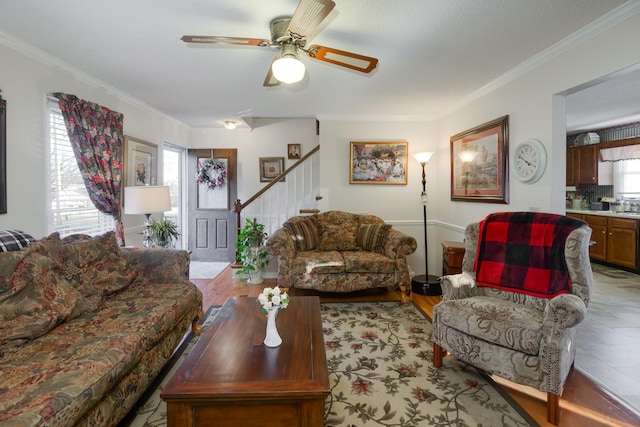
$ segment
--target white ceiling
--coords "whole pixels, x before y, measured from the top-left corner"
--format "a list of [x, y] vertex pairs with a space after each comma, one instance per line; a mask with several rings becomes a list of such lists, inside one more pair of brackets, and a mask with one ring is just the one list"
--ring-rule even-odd
[[[252, 117], [387, 116], [430, 118], [446, 113], [510, 70], [622, 5], [622, 0], [335, 0], [336, 6], [309, 42], [379, 58], [378, 68], [367, 75], [304, 57], [308, 72], [302, 82], [293, 85], [264, 88], [262, 84], [275, 50], [254, 47], [190, 47], [179, 39], [184, 34], [269, 38], [269, 22], [276, 16], [293, 14], [298, 0], [251, 0], [233, 1], [207, 0], [84, 0], [22, 1], [3, 1], [0, 7], [0, 42], [40, 56], [45, 52], [68, 65], [193, 127], [221, 127], [224, 121], [244, 118], [250, 123]], [[570, 126], [583, 120], [584, 113], [572, 108]], [[575, 107], [584, 109], [585, 103], [581, 101]]]

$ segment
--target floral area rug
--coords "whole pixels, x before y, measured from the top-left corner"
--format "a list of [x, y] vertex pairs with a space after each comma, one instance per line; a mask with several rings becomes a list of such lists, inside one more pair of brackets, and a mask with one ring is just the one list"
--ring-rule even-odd
[[378, 302], [374, 303], [322, 303], [322, 314], [331, 392], [325, 406], [325, 426], [538, 426], [530, 416], [489, 378], [452, 357], [445, 357], [443, 367], [435, 369], [432, 362], [431, 322], [414, 304], [405, 305], [398, 302]]
[[[398, 427], [437, 426], [539, 426], [534, 420], [487, 376], [451, 357], [445, 357], [443, 367], [437, 369], [432, 366], [431, 322], [414, 304], [405, 305], [399, 302], [373, 302], [369, 303], [323, 303], [321, 308], [331, 391], [325, 405], [325, 427], [388, 426]], [[162, 388], [198, 339], [194, 336], [174, 365], [151, 394], [141, 402], [136, 411], [122, 424], [137, 427], [166, 426], [166, 406], [159, 396]], [[213, 307], [205, 318], [204, 327], [211, 323], [218, 309]]]

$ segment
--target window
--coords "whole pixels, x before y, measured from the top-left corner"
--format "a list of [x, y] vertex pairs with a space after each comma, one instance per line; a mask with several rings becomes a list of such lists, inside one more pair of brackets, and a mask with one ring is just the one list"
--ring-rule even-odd
[[617, 163], [621, 163], [622, 171], [622, 178], [621, 193], [631, 193], [640, 194], [640, 159], [636, 159], [632, 160], [626, 160]]
[[180, 248], [184, 248], [185, 237], [183, 224], [185, 223], [183, 206], [184, 182], [183, 178], [185, 163], [185, 149], [181, 147], [164, 142], [163, 147], [163, 173], [164, 185], [169, 186], [171, 198], [171, 211], [165, 212], [164, 216], [173, 220], [177, 225], [180, 236], [176, 243], [176, 247]]
[[93, 235], [98, 235], [114, 229], [113, 217], [97, 210], [91, 201], [85, 186], [72, 149], [62, 115], [58, 106], [57, 100], [48, 100], [49, 124], [50, 164], [50, 196], [49, 233], [57, 231], [63, 236], [78, 233]]

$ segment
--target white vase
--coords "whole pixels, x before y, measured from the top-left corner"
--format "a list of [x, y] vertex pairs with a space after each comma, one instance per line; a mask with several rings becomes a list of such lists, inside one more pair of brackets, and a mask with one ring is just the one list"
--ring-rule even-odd
[[282, 344], [282, 340], [278, 333], [275, 320], [279, 308], [273, 308], [267, 311], [267, 315], [268, 315], [267, 319], [266, 334], [264, 344], [269, 347], [277, 347]]

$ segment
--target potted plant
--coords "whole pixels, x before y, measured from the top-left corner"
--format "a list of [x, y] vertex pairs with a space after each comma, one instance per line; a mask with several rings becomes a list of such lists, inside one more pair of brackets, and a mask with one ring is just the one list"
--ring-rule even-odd
[[150, 225], [152, 239], [155, 246], [166, 248], [172, 248], [175, 242], [180, 235], [177, 229], [177, 226], [174, 221], [168, 218], [161, 218], [163, 219], [153, 221]]
[[265, 241], [268, 236], [264, 229], [264, 225], [251, 220], [247, 218], [245, 226], [239, 232], [235, 246], [243, 266], [238, 270], [248, 276], [248, 283], [257, 284], [262, 283], [262, 269], [268, 265], [269, 261], [269, 255], [264, 245]]

